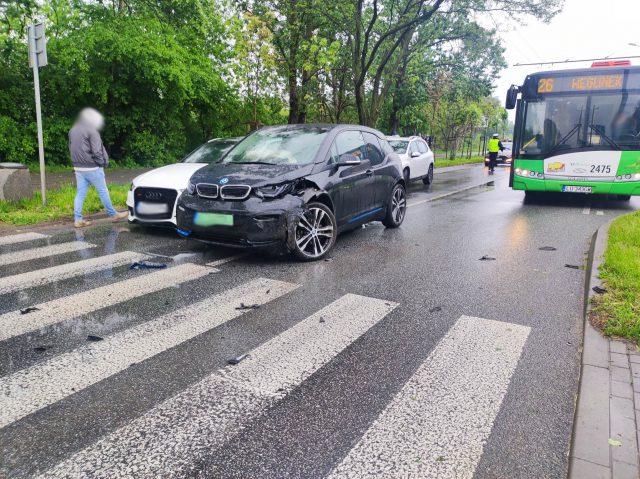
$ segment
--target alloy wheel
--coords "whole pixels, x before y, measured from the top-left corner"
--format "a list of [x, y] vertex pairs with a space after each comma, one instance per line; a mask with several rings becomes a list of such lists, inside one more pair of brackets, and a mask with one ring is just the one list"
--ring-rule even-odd
[[398, 224], [402, 223], [406, 210], [406, 194], [404, 188], [398, 187], [393, 191], [392, 204], [392, 216], [395, 223]]
[[333, 243], [335, 234], [335, 228], [334, 221], [328, 213], [318, 206], [311, 206], [307, 210], [300, 218], [296, 227], [295, 235], [296, 245], [299, 252], [307, 258], [312, 259], [318, 258], [324, 255], [331, 247]]

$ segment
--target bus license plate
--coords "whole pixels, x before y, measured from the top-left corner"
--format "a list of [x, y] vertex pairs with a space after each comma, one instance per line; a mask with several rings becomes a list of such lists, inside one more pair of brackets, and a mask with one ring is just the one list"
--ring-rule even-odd
[[592, 187], [588, 186], [579, 186], [567, 185], [563, 185], [562, 187], [562, 191], [564, 192], [577, 193], [592, 193]]

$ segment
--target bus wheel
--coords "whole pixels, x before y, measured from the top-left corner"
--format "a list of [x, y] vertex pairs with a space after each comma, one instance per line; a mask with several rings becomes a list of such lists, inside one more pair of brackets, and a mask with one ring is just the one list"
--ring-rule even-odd
[[617, 199], [620, 201], [629, 201], [631, 199], [631, 195], [617, 195]]

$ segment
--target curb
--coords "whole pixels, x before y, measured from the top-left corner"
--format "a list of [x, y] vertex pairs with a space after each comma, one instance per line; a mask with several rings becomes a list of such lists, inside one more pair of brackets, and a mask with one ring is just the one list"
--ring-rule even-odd
[[[71, 230], [75, 229], [73, 221], [74, 220], [67, 218], [26, 225], [20, 225], [0, 224], [0, 237], [20, 233], [26, 231], [34, 231], [63, 228]], [[95, 213], [82, 216], [92, 221], [94, 226], [95, 225], [110, 223], [112, 219], [104, 212]], [[127, 224], [127, 222], [123, 220], [122, 222], [113, 223], [116, 225], [121, 223], [123, 224]]]
[[592, 326], [589, 317], [592, 310], [592, 298], [597, 295], [591, 288], [603, 285], [597, 275], [606, 247], [610, 222], [598, 228], [594, 235], [589, 253], [585, 280], [584, 331], [580, 368], [580, 375], [574, 413], [573, 431], [570, 449], [568, 479], [611, 479], [638, 478], [640, 473], [638, 458], [638, 434], [636, 417], [640, 412], [636, 410], [635, 399], [640, 393], [640, 379], [635, 386], [633, 380], [636, 372], [640, 375], [640, 355], [634, 346], [628, 347], [628, 342], [607, 338]]

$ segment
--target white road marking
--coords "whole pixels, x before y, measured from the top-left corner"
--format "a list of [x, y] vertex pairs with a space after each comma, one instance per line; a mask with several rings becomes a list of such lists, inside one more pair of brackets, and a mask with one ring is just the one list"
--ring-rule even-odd
[[95, 245], [81, 241], [74, 241], [72, 242], [62, 243], [41, 247], [7, 253], [0, 255], [0, 266], [36, 259], [68, 253], [85, 249], [97, 247]]
[[192, 264], [183, 264], [177, 266], [161, 270], [61, 298], [44, 303], [35, 305], [39, 309], [24, 315], [18, 311], [14, 311], [0, 315], [0, 341], [70, 319], [141, 296], [205, 276], [211, 272], [210, 268]]
[[410, 477], [454, 479], [472, 478], [475, 470], [526, 341], [530, 328], [513, 324], [463, 316], [457, 322], [339, 465], [330, 474], [330, 478], [357, 478], [376, 477], [405, 478]]
[[587, 207], [583, 209], [582, 214], [589, 215], [591, 210], [591, 208], [589, 207]]
[[207, 266], [215, 266], [213, 267], [219, 266], [226, 263], [231, 262], [246, 256], [249, 254], [247, 253], [242, 253], [240, 254], [234, 255], [214, 261], [207, 263]]
[[31, 241], [45, 238], [50, 237], [47, 235], [33, 232], [25, 233], [7, 236], [0, 236], [0, 246], [14, 244], [22, 242]]
[[474, 185], [457, 190], [449, 192], [422, 200], [407, 204], [407, 208], [434, 201], [447, 197], [463, 192], [483, 186], [496, 180], [490, 180], [479, 184]]
[[188, 473], [194, 462], [221, 446], [237, 433], [262, 411], [307, 379], [394, 309], [398, 304], [371, 298], [349, 294], [341, 298], [254, 350], [239, 364], [210, 375], [181, 393], [157, 406], [144, 415], [55, 467], [41, 476], [47, 478], [78, 477], [88, 473], [94, 478], [155, 477], [176, 477]]
[[249, 310], [238, 309], [241, 303], [263, 305], [295, 289], [299, 285], [266, 279], [258, 279], [209, 298], [176, 312], [168, 314], [113, 335], [98, 343], [89, 344], [71, 352], [57, 356], [48, 361], [40, 363], [0, 379], [0, 403], [0, 429], [7, 425], [115, 374], [127, 368], [133, 363], [144, 361], [243, 314]]
[[0, 294], [4, 294], [22, 289], [46, 284], [84, 274], [94, 273], [103, 270], [124, 265], [131, 262], [143, 260], [149, 257], [143, 254], [129, 251], [125, 251], [113, 254], [101, 256], [89, 259], [65, 264], [6, 277], [1, 278], [2, 284], [0, 284]]
[[604, 211], [600, 210], [598, 210], [597, 212], [596, 210], [596, 215], [601, 216], [605, 215], [604, 214]]

